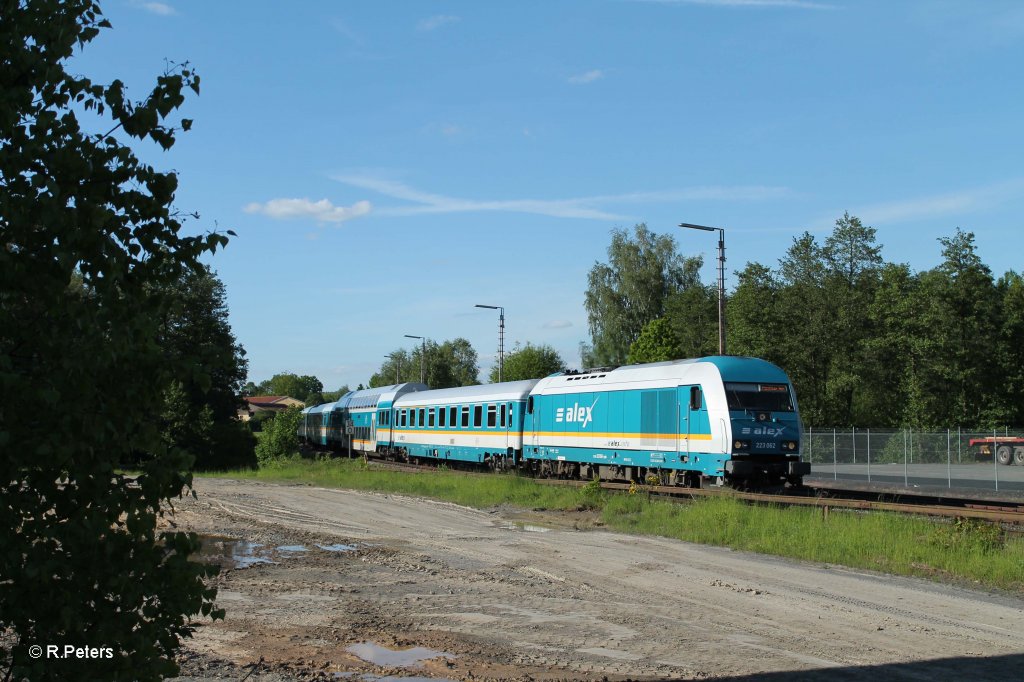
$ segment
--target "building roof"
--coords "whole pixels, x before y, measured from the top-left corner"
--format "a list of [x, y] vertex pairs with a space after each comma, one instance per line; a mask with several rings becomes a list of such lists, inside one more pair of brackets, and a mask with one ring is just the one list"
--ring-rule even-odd
[[293, 405], [297, 405], [303, 402], [287, 396], [254, 396], [245, 398], [246, 402], [255, 407], [268, 408], [284, 408]]

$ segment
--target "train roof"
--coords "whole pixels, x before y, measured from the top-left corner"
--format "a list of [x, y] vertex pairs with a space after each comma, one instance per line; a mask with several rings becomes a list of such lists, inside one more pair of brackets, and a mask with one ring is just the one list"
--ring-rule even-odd
[[702, 358], [673, 360], [669, 361], [584, 370], [579, 372], [561, 372], [542, 379], [537, 391], [567, 388], [573, 390], [586, 390], [588, 386], [639, 382], [655, 384], [660, 382], [669, 385], [674, 382], [698, 379], [713, 367], [722, 381], [745, 382], [771, 382], [788, 383], [789, 379], [779, 367], [763, 359], [739, 356], [709, 356]]
[[407, 382], [398, 384], [359, 390], [350, 392], [336, 406], [340, 408], [355, 409], [373, 407], [382, 402], [394, 401], [396, 397], [408, 393], [430, 390], [425, 384], [413, 382]]
[[532, 390], [541, 381], [535, 379], [520, 381], [478, 385], [424, 391], [404, 395], [397, 400], [395, 406], [401, 407], [441, 404], [455, 402], [499, 402], [513, 400], [525, 400]]
[[330, 411], [335, 406], [336, 402], [331, 402], [329, 403], [325, 403], [310, 407], [303, 410], [303, 413], [314, 414], [321, 413], [326, 411]]

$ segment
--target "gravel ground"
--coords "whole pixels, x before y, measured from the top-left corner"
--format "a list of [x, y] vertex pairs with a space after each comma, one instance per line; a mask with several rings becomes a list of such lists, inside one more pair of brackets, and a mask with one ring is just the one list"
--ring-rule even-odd
[[529, 514], [503, 509], [482, 511], [421, 499], [302, 486], [198, 478], [198, 500], [177, 501], [174, 525], [208, 535], [211, 560], [223, 561], [218, 600], [227, 612], [226, 620], [202, 625], [184, 648], [181, 680], [235, 679], [264, 680], [586, 680], [677, 679], [794, 680], [798, 682], [959, 679], [1004, 681], [1024, 678], [1024, 600], [927, 582], [659, 539], [605, 532], [588, 513]]

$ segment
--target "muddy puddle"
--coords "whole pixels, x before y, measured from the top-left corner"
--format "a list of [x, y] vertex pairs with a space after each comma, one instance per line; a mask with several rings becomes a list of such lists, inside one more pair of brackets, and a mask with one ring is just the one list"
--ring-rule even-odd
[[[423, 667], [424, 661], [440, 658], [455, 660], [456, 656], [447, 652], [421, 647], [397, 650], [384, 647], [369, 641], [349, 645], [346, 649], [347, 652], [368, 663], [389, 668], [403, 668], [413, 670]], [[350, 679], [362, 682], [390, 682], [394, 681], [411, 682], [453, 682], [445, 678], [393, 675], [381, 676], [373, 674], [340, 672], [335, 674], [336, 679]]]
[[219, 564], [224, 567], [240, 569], [249, 568], [259, 564], [276, 563], [307, 554], [311, 551], [319, 551], [337, 553], [355, 551], [357, 546], [338, 543], [329, 545], [314, 544], [311, 548], [304, 545], [287, 545], [269, 546], [235, 538], [199, 534], [201, 546], [195, 557], [202, 561]]
[[499, 527], [506, 530], [525, 532], [532, 532], [543, 533], [550, 532], [552, 528], [530, 523], [522, 522], [503, 522], [499, 524]]

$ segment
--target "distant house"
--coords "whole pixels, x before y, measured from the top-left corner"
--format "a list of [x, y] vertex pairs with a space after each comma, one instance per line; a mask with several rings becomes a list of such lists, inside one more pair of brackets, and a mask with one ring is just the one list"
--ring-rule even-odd
[[279, 412], [293, 406], [304, 407], [304, 403], [288, 396], [256, 396], [244, 398], [247, 404], [246, 407], [239, 411], [239, 418], [243, 421], [247, 421], [260, 412]]

